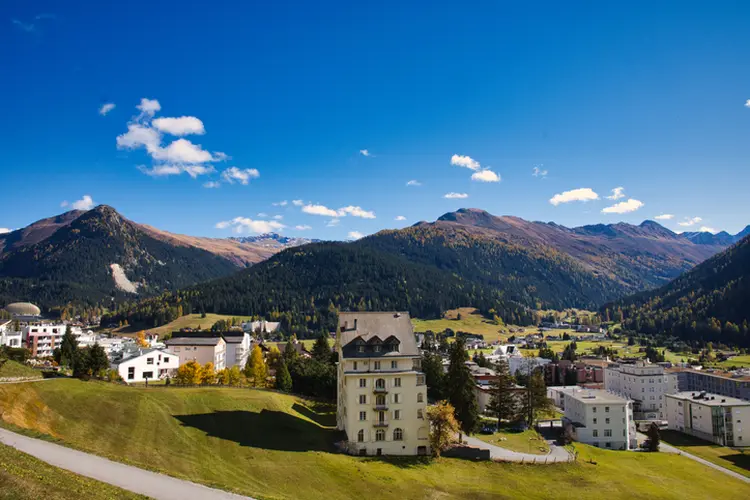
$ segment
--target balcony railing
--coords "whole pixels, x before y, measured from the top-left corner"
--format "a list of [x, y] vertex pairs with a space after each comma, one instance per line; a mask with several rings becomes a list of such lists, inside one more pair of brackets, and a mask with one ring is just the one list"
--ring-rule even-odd
[[379, 428], [383, 428], [388, 427], [389, 423], [388, 421], [375, 421], [373, 425], [374, 427]]
[[376, 386], [373, 388], [373, 392], [377, 394], [384, 394], [388, 392], [388, 389], [385, 387], [380, 387]]
[[377, 411], [384, 411], [388, 410], [388, 405], [386, 404], [376, 404], [374, 408]]

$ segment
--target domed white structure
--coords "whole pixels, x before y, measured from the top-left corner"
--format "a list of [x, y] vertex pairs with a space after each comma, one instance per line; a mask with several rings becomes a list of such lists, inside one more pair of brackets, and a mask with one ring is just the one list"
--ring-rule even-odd
[[36, 317], [41, 315], [41, 311], [36, 305], [26, 302], [20, 302], [7, 305], [4, 309], [9, 313], [14, 316], [19, 316]]

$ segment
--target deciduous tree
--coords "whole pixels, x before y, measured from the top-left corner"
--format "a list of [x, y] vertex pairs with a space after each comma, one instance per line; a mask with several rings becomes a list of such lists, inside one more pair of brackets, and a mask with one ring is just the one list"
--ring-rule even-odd
[[214, 363], [208, 362], [202, 367], [201, 380], [201, 384], [206, 385], [212, 385], [216, 383], [217, 377]]
[[175, 379], [175, 383], [182, 385], [198, 385], [202, 382], [203, 376], [202, 372], [203, 368], [198, 362], [191, 360], [179, 367]]
[[439, 458], [442, 452], [449, 448], [452, 443], [455, 442], [455, 436], [459, 431], [459, 425], [455, 418], [455, 409], [448, 401], [439, 401], [441, 402], [427, 408], [426, 415], [430, 423], [430, 432], [429, 437], [432, 453]]
[[245, 368], [245, 374], [253, 387], [265, 387], [268, 374], [268, 369], [264, 359], [260, 347], [256, 345], [253, 349], [250, 357]]

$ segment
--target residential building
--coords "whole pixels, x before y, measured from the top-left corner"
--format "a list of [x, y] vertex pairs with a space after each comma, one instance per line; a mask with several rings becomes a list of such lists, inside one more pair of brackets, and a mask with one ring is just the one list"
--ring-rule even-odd
[[510, 373], [515, 376], [519, 371], [525, 374], [529, 374], [538, 369], [543, 367], [551, 362], [549, 359], [538, 357], [512, 356], [507, 357]]
[[574, 363], [568, 360], [560, 360], [559, 362], [546, 364], [544, 370], [545, 381], [548, 386], [580, 384], [600, 384], [604, 383], [605, 376], [604, 371], [601, 367], [579, 362]]
[[[25, 345], [31, 352], [31, 357], [51, 357], [55, 348], [59, 347], [68, 325], [61, 323], [31, 323], [23, 328], [22, 335]], [[79, 326], [71, 326], [71, 333], [75, 336], [77, 340], [83, 336], [87, 339], [91, 332], [84, 333]]]
[[750, 400], [750, 371], [743, 370], [739, 370], [732, 372], [728, 372], [720, 370], [702, 370], [683, 369], [674, 371], [677, 373], [679, 390], [685, 392], [699, 392], [703, 391], [714, 394], [746, 400]]
[[253, 321], [243, 322], [241, 326], [244, 331], [251, 333], [259, 332], [262, 333], [274, 333], [280, 329], [280, 322], [270, 322], [263, 320]]
[[226, 360], [227, 344], [220, 334], [213, 332], [180, 332], [175, 334], [180, 336], [169, 339], [165, 343], [169, 350], [175, 354], [179, 359], [179, 367], [190, 361], [195, 361], [203, 365], [209, 362], [213, 363], [216, 371], [221, 370], [226, 367]]
[[336, 344], [339, 360], [337, 365], [338, 375], [337, 428], [346, 432], [345, 450], [349, 453], [363, 455], [425, 455], [429, 453], [429, 423], [426, 418], [427, 388], [424, 375], [421, 371], [421, 359], [409, 314], [404, 312], [358, 312], [354, 313], [339, 313], [339, 329]]
[[572, 385], [568, 386], [547, 386], [547, 397], [552, 400], [555, 406], [561, 410], [564, 410], [565, 406], [564, 397], [564, 392], [569, 391], [579, 390], [582, 388], [577, 385]]
[[663, 366], [642, 361], [638, 361], [634, 364], [614, 363], [609, 364], [605, 370], [605, 390], [626, 397], [633, 401], [634, 420], [666, 420], [665, 395], [678, 392], [678, 382], [675, 374], [667, 372]]
[[681, 392], [666, 395], [666, 410], [669, 429], [679, 431], [722, 446], [739, 447], [750, 447], [750, 401], [714, 394], [702, 392]]
[[12, 321], [8, 320], [0, 320], [0, 346], [5, 346], [17, 348], [22, 347], [22, 333], [19, 331], [14, 331]]
[[238, 366], [241, 370], [245, 367], [253, 346], [253, 339], [249, 333], [239, 330], [232, 330], [220, 333], [226, 343], [226, 367]]
[[163, 379], [168, 376], [173, 377], [176, 373], [179, 366], [179, 358], [173, 353], [165, 350], [155, 349], [144, 349], [130, 358], [124, 359], [116, 364], [112, 364], [112, 368], [117, 370], [120, 376], [126, 383], [144, 382], [148, 380]]
[[634, 449], [637, 445], [635, 422], [633, 418], [631, 401], [606, 391], [576, 388], [563, 391], [560, 393], [563, 400], [564, 412], [563, 424], [566, 432], [569, 432], [573, 439], [580, 442], [603, 448], [618, 450]]

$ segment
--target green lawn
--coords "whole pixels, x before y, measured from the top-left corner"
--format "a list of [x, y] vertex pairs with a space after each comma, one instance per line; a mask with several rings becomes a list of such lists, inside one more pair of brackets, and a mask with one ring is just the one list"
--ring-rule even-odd
[[[206, 314], [206, 318], [202, 318], [200, 314], [193, 314], [183, 316], [165, 325], [155, 328], [144, 330], [149, 333], [155, 333], [160, 336], [177, 331], [183, 328], [201, 329], [210, 329], [213, 324], [220, 320], [227, 320], [238, 317], [243, 321], [247, 321], [252, 318], [248, 316], [235, 316], [215, 314]], [[125, 327], [115, 330], [116, 333], [123, 334], [133, 334], [140, 330], [139, 328], [129, 327]]]
[[662, 440], [666, 443], [699, 457], [728, 469], [746, 476], [750, 478], [750, 450], [744, 452], [736, 449], [720, 446], [679, 432], [666, 430], [661, 432]]
[[540, 436], [536, 430], [531, 429], [521, 432], [514, 432], [507, 430], [501, 428], [499, 431], [492, 435], [476, 434], [477, 438], [488, 443], [517, 452], [544, 455], [549, 453], [549, 447], [544, 439]]
[[[507, 329], [507, 327], [497, 325], [486, 319], [473, 308], [468, 307], [447, 311], [443, 318], [435, 320], [425, 320], [414, 318], [412, 320], [415, 332], [424, 332], [430, 330], [434, 332], [440, 332], [449, 328], [455, 331], [460, 331], [477, 334], [483, 336], [485, 340], [489, 342], [507, 338], [507, 334], [501, 336], [500, 332]], [[457, 319], [460, 313], [461, 319]]]
[[23, 364], [10, 360], [6, 360], [0, 367], [0, 378], [23, 377], [36, 377], [41, 378], [42, 376], [41, 372]]
[[145, 499], [146, 497], [134, 494], [110, 485], [96, 481], [50, 465], [9, 446], [0, 445], [0, 500], [36, 500], [40, 499], [51, 500], [76, 500], [84, 498], [88, 500], [136, 499]]
[[379, 498], [418, 499], [474, 498], [479, 499], [526, 498], [535, 499], [562, 498], [599, 499], [605, 491], [608, 498], [679, 499], [750, 498], [750, 486], [683, 457], [664, 454], [628, 453], [591, 449], [596, 465], [587, 463], [540, 466], [471, 461], [446, 458], [432, 462], [414, 458], [353, 457], [333, 452], [333, 443], [341, 436], [333, 429], [334, 415], [329, 407], [290, 396], [261, 390], [218, 388], [134, 388], [100, 382], [61, 379], [38, 384], [0, 385], [0, 418], [3, 425], [43, 433], [67, 445], [135, 465], [260, 498], [321, 499]]

